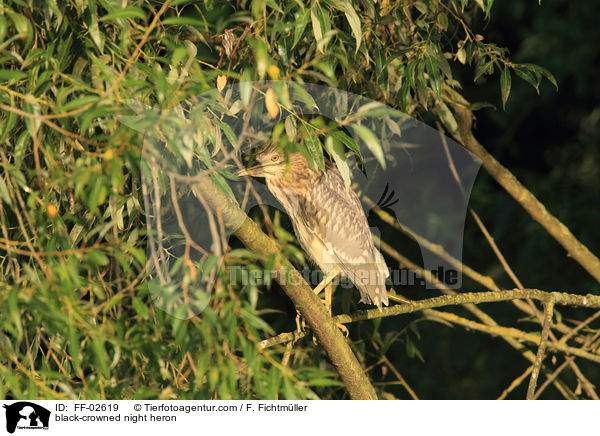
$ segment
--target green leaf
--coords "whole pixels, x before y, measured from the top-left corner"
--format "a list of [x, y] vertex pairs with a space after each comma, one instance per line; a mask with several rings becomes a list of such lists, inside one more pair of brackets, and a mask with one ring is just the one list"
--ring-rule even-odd
[[297, 126], [296, 119], [294, 115], [288, 115], [290, 116], [286, 117], [285, 124], [285, 128], [286, 134], [289, 140], [289, 141], [293, 142], [296, 136], [297, 130]]
[[218, 188], [230, 197], [230, 198], [235, 199], [235, 197], [229, 185], [221, 174], [217, 172], [214, 172], [209, 175]]
[[428, 7], [427, 6], [424, 2], [420, 1], [415, 1], [414, 4], [415, 8], [422, 14], [426, 15], [428, 11]]
[[0, 15], [0, 43], [2, 43], [3, 42], [6, 35], [6, 33], [8, 25], [6, 18], [4, 16]]
[[317, 44], [317, 50], [321, 53], [325, 53], [325, 49], [329, 41], [336, 32], [331, 30], [331, 25], [329, 16], [326, 10], [320, 7], [320, 6], [316, 0], [311, 8], [311, 18], [313, 31]]
[[445, 31], [447, 29], [448, 25], [448, 19], [446, 14], [442, 12], [443, 13], [439, 13], [437, 17], [437, 23], [440, 28]]
[[558, 89], [558, 85], [556, 80], [552, 73], [548, 70], [538, 65], [530, 64], [526, 64], [529, 68], [530, 70], [534, 72], [534, 74], [543, 76], [547, 79]]
[[118, 19], [131, 18], [139, 18], [145, 21], [146, 17], [146, 13], [138, 7], [124, 7], [126, 8], [121, 8], [101, 17], [99, 21], [106, 21]]
[[135, 297], [132, 300], [132, 305], [134, 309], [137, 313], [142, 319], [147, 319], [149, 314], [149, 309], [139, 298]]
[[254, 55], [256, 64], [256, 68], [260, 79], [263, 79], [267, 71], [268, 66], [271, 62], [268, 52], [268, 48], [266, 44], [262, 40], [258, 39], [253, 39], [248, 42], [254, 50]]
[[479, 110], [483, 108], [495, 108], [496, 106], [490, 103], [483, 101], [479, 102], [475, 102], [470, 105], [470, 109], [473, 111]]
[[219, 257], [212, 255], [207, 258], [201, 265], [202, 275], [201, 279], [204, 281], [208, 279], [209, 275], [213, 272], [214, 269], [219, 267], [219, 261], [220, 261]]
[[125, 296], [124, 294], [118, 294], [114, 296], [106, 303], [106, 304], [103, 309], [103, 312], [106, 313], [120, 302]]
[[169, 17], [162, 20], [162, 24], [167, 25], [188, 25], [200, 27], [204, 27], [204, 22], [198, 19], [191, 18], [187, 17]]
[[305, 29], [311, 16], [311, 11], [305, 10], [296, 14], [296, 19], [294, 27], [294, 41], [292, 47], [293, 49], [297, 45], [300, 40]]
[[366, 145], [377, 160], [385, 170], [386, 166], [383, 149], [381, 144], [379, 140], [376, 136], [371, 129], [361, 125], [356, 124], [351, 126], [357, 135], [364, 141]]
[[263, 0], [255, 0], [251, 2], [251, 9], [253, 17], [257, 20], [262, 16], [262, 13], [265, 7], [265, 3], [267, 3]]
[[23, 329], [22, 318], [20, 312], [18, 301], [19, 293], [17, 287], [14, 287], [8, 291], [7, 305], [6, 308], [11, 320], [14, 325], [16, 331], [16, 335], [17, 343], [21, 341], [23, 336]]
[[0, 195], [8, 205], [12, 207], [12, 201], [5, 181], [3, 177], [0, 176]]
[[313, 386], [327, 387], [334, 386], [343, 386], [343, 384], [337, 380], [324, 378], [311, 378], [309, 383]]
[[479, 5], [481, 9], [485, 12], [485, 8], [486, 9], [484, 4], [484, 0], [475, 0], [475, 2]]
[[309, 110], [314, 108], [319, 109], [314, 99], [306, 90], [301, 84], [292, 81], [293, 95], [294, 100], [298, 100], [306, 105]]
[[9, 16], [14, 25], [16, 30], [19, 37], [25, 39], [25, 48], [29, 48], [31, 42], [33, 37], [33, 28], [30, 20], [27, 19], [24, 15], [13, 12], [10, 10], [5, 11]]
[[502, 72], [500, 80], [501, 90], [503, 109], [505, 109], [506, 103], [508, 99], [510, 93], [511, 87], [511, 74], [507, 65]]
[[98, 102], [100, 98], [95, 95], [88, 95], [83, 97], [75, 99], [69, 102], [62, 106], [61, 111], [66, 112], [82, 107], [88, 104]]
[[312, 7], [310, 12], [313, 31], [314, 36], [317, 43], [317, 47], [320, 52], [323, 53], [323, 47], [320, 46], [320, 42], [322, 41], [323, 37], [323, 30], [321, 24], [320, 17], [322, 10], [316, 2]]
[[80, 360], [79, 355], [81, 350], [80, 347], [80, 342], [78, 333], [73, 323], [72, 319], [69, 319], [68, 334], [68, 344], [70, 355], [72, 359], [73, 365], [77, 372], [81, 371], [80, 370]]
[[410, 88], [415, 89], [415, 87], [416, 83], [414, 79], [415, 77], [415, 70], [419, 62], [417, 61], [411, 61], [413, 62], [409, 62], [405, 70], [405, 75], [407, 82], [410, 86]]
[[325, 169], [325, 165], [321, 143], [318, 137], [313, 133], [305, 129], [304, 142], [309, 155], [312, 160], [316, 165], [318, 169], [323, 170]]
[[27, 77], [26, 73], [19, 71], [12, 70], [0, 69], [0, 80], [19, 80], [23, 79]]
[[427, 73], [428, 73], [432, 89], [438, 98], [440, 97], [441, 93], [441, 85], [440, 72], [437, 61], [432, 55], [427, 57], [426, 65]]
[[278, 3], [273, 0], [267, 0], [266, 3], [269, 6], [275, 11], [280, 12], [278, 13], [283, 13], [283, 11], [280, 7]]
[[108, 377], [108, 356], [106, 350], [102, 341], [97, 338], [93, 338], [91, 342], [93, 352], [95, 353], [98, 369], [104, 377]]
[[435, 109], [443, 124], [450, 134], [454, 135], [458, 133], [458, 125], [452, 113], [446, 104], [441, 100], [437, 104]]
[[108, 265], [109, 261], [108, 257], [99, 249], [94, 249], [88, 253], [88, 258], [93, 264], [101, 266]]
[[98, 207], [105, 199], [107, 194], [107, 190], [102, 177], [97, 175], [94, 179], [92, 189], [88, 197], [88, 206], [92, 214], [93, 214], [97, 211]]
[[346, 0], [342, 1], [335, 1], [330, 4], [335, 8], [341, 11], [345, 14], [347, 20], [351, 28], [353, 34], [356, 41], [356, 48], [355, 53], [358, 53], [360, 46], [362, 37], [361, 22], [359, 17], [354, 8], [349, 1]]
[[363, 157], [359, 147], [354, 139], [343, 131], [335, 131], [330, 133], [330, 135], [345, 145], [357, 155], [362, 162]]
[[240, 84], [239, 86], [241, 99], [245, 107], [249, 105], [252, 93], [252, 87], [250, 82], [253, 80], [253, 72], [250, 68], [246, 68], [242, 74]]
[[493, 66], [496, 61], [497, 61], [496, 58], [493, 58], [481, 66], [480, 67], [477, 72], [474, 78], [474, 81], [477, 81], [478, 78], [484, 74], [491, 74], [493, 71]]
[[535, 75], [529, 71], [518, 66], [514, 66], [514, 73], [522, 79], [528, 82], [538, 93], [539, 95], [539, 81], [537, 81]]
[[99, 28], [98, 19], [96, 15], [92, 15], [90, 24], [89, 25], [89, 34], [101, 53], [103, 51], [105, 40], [105, 34], [101, 33]]
[[325, 141], [325, 147], [328, 152], [333, 158], [346, 186], [349, 187], [351, 183], [350, 170], [344, 150], [342, 144], [331, 136], [328, 136]]

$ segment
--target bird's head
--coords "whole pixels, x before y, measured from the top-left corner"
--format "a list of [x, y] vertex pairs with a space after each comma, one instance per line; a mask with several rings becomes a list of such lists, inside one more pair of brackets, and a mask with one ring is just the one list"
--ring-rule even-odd
[[289, 174], [293, 175], [308, 168], [308, 163], [305, 157], [300, 152], [287, 153], [283, 152], [276, 144], [271, 144], [256, 155], [255, 165], [241, 170], [236, 174], [239, 176], [249, 176], [269, 178], [280, 178]]

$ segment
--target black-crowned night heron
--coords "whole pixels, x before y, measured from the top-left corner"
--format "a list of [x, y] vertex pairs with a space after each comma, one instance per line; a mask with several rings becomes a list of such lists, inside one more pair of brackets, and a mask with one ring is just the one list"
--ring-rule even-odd
[[256, 166], [241, 170], [238, 174], [265, 178], [267, 186], [291, 218], [296, 235], [302, 247], [325, 274], [325, 278], [314, 290], [318, 294], [326, 287], [326, 300], [331, 311], [332, 280], [339, 274], [344, 275], [352, 281], [359, 290], [362, 302], [378, 306], [389, 305], [385, 282], [390, 273], [383, 257], [375, 246], [365, 214], [356, 193], [350, 188], [346, 186], [338, 169], [333, 165], [327, 165], [324, 173], [312, 170], [307, 160], [300, 152], [283, 153], [276, 143], [272, 143], [256, 155]]

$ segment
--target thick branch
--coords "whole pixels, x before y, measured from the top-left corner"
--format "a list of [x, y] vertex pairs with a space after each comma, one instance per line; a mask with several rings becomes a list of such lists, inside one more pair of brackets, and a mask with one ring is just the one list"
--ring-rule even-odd
[[274, 260], [272, 269], [276, 274], [276, 279], [293, 302], [319, 340], [339, 373], [349, 392], [352, 399], [377, 399], [375, 391], [368, 378], [346, 340], [323, 305], [303, 278], [280, 252], [278, 244], [262, 232], [256, 223], [246, 216], [236, 203], [215, 186], [209, 176], [200, 178], [193, 188], [194, 194], [202, 198], [213, 209], [221, 214], [226, 225], [235, 230], [234, 234], [252, 251], [263, 256]]
[[581, 295], [557, 292], [548, 292], [536, 289], [515, 289], [498, 292], [471, 292], [452, 295], [445, 295], [433, 298], [416, 301], [410, 304], [398, 305], [384, 308], [381, 310], [372, 310], [356, 312], [350, 319], [350, 315], [342, 315], [338, 317], [338, 322], [347, 322], [386, 317], [405, 313], [409, 313], [420, 310], [452, 305], [477, 304], [491, 302], [505, 301], [528, 298], [545, 302], [551, 300], [560, 305], [565, 305], [578, 306], [590, 308], [600, 308], [600, 296], [591, 294]]
[[548, 231], [587, 272], [600, 282], [600, 260], [584, 245], [576, 238], [566, 226], [550, 213], [542, 203], [528, 190], [520, 183], [512, 173], [498, 162], [475, 138], [472, 131], [473, 112], [460, 105], [454, 105], [461, 142], [466, 148], [480, 158], [485, 169], [530, 215]]
[[[464, 293], [453, 295], [447, 295], [384, 308], [339, 315], [334, 318], [334, 322], [345, 324], [370, 319], [381, 318], [422, 311], [432, 318], [439, 318], [472, 329], [495, 335], [523, 340], [540, 345], [540, 336], [532, 333], [527, 333], [515, 328], [504, 327], [496, 325], [487, 325], [468, 320], [451, 313], [430, 311], [434, 308], [456, 305], [485, 303], [529, 298], [546, 302], [551, 301], [555, 304], [595, 308], [600, 307], [600, 296], [590, 295], [579, 295], [555, 292], [547, 292], [535, 289], [518, 290], [495, 292]], [[569, 346], [561, 342], [549, 342], [546, 347], [600, 363], [600, 355]], [[261, 341], [259, 347], [265, 348], [304, 337], [305, 333], [286, 333]]]

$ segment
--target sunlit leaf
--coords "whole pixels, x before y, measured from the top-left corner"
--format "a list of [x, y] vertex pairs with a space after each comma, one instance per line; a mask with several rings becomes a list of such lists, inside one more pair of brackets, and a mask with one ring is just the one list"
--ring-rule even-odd
[[348, 0], [331, 0], [331, 5], [344, 13], [352, 30], [356, 43], [356, 47], [355, 52], [358, 53], [360, 47], [362, 36], [361, 22], [359, 17], [355, 9]]
[[370, 128], [361, 125], [355, 124], [351, 126], [355, 132], [362, 140], [383, 168], [385, 169], [386, 167], [385, 159], [382, 146], [379, 140]]
[[511, 77], [510, 72], [508, 66], [504, 68], [501, 74], [500, 82], [503, 108], [505, 108], [510, 92], [511, 86]]

